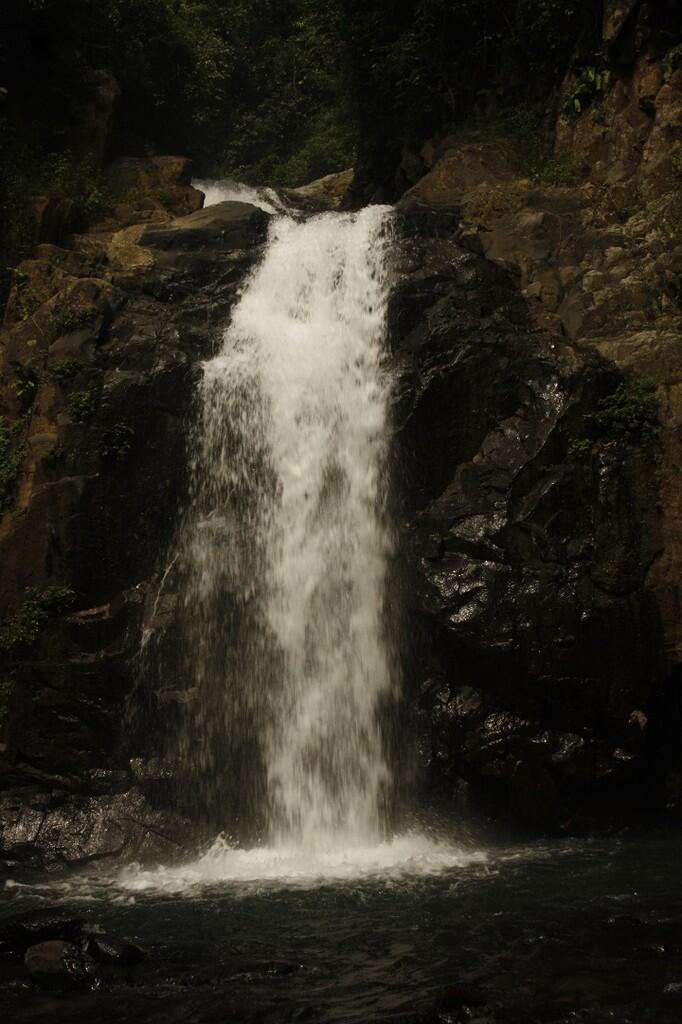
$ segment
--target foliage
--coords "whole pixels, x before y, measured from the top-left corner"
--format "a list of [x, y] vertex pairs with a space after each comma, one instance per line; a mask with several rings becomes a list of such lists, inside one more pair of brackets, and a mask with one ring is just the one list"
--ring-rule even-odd
[[669, 50], [664, 58], [663, 65], [664, 80], [668, 82], [676, 70], [682, 66], [682, 44], [679, 44]]
[[50, 378], [56, 380], [61, 383], [70, 380], [78, 374], [82, 368], [81, 364], [78, 360], [71, 358], [67, 358], [52, 363], [48, 368], [47, 373]]
[[[339, 124], [343, 119], [338, 43], [327, 31], [315, 0], [43, 0], [40, 4], [20, 0], [4, 19], [6, 76], [9, 106], [20, 97], [24, 106], [35, 104], [38, 74], [44, 117], [53, 117], [67, 146], [50, 144], [53, 176], [61, 192], [76, 193], [86, 211], [107, 207], [108, 196], [97, 178], [73, 182], [75, 172], [91, 173], [70, 139], [64, 101], [70, 90], [83, 92], [83, 68], [110, 68], [121, 88], [119, 125], [125, 125], [125, 148], [129, 153], [150, 144], [160, 150], [190, 152], [203, 173], [269, 164], [271, 173], [305, 146], [318, 115], [328, 111]], [[31, 58], [39, 39], [45, 65], [39, 72]], [[329, 165], [333, 152], [324, 163], [324, 171], [340, 169]]]
[[22, 419], [7, 427], [4, 417], [0, 417], [0, 515], [10, 508], [25, 452], [25, 442], [24, 437], [25, 421]]
[[306, 183], [330, 173], [352, 166], [355, 158], [355, 137], [347, 121], [339, 120], [334, 111], [320, 113], [312, 124], [309, 136], [299, 150], [274, 171], [272, 178], [274, 184], [296, 186]]
[[26, 203], [26, 197], [29, 192], [26, 170], [28, 145], [23, 141], [21, 134], [7, 118], [0, 113], [0, 305], [3, 305], [14, 279], [13, 271], [10, 265], [30, 255], [34, 232], [32, 218]]
[[75, 600], [75, 594], [68, 586], [54, 585], [42, 590], [34, 589], [27, 591], [25, 599], [13, 617], [0, 626], [0, 653], [7, 654], [32, 647], [49, 620], [68, 610]]
[[42, 457], [42, 465], [49, 471], [55, 471], [65, 459], [66, 453], [64, 448], [61, 443], [58, 442]]
[[102, 458], [123, 461], [130, 451], [134, 437], [134, 432], [133, 428], [123, 423], [118, 423], [104, 433], [99, 446], [99, 453]]
[[10, 678], [0, 678], [0, 727], [3, 727], [9, 715], [9, 706], [14, 687], [14, 680]]
[[590, 439], [581, 439], [573, 437], [569, 439], [567, 454], [568, 460], [572, 462], [579, 462], [584, 461], [592, 451], [593, 443]]
[[73, 419], [78, 422], [84, 422], [90, 419], [94, 414], [97, 408], [98, 401], [97, 390], [93, 386], [82, 390], [71, 392], [68, 397], [68, 405], [70, 413]]
[[51, 329], [56, 336], [73, 332], [90, 322], [97, 314], [96, 308], [81, 308], [68, 305], [65, 306], [53, 312], [49, 321]]
[[[348, 85], [363, 144], [356, 175], [358, 187], [364, 189], [379, 177], [390, 194], [403, 145], [413, 145], [446, 126], [473, 117], [512, 112], [520, 104], [546, 111], [577, 47], [589, 52], [601, 39], [601, 14], [590, 0], [511, 0], [504, 4], [478, 0], [337, 0], [335, 30], [344, 48]], [[325, 3], [326, 18], [333, 21], [334, 14]]]
[[40, 383], [40, 378], [35, 368], [31, 362], [23, 363], [13, 361], [11, 364], [15, 374], [15, 380], [12, 385], [15, 392], [25, 408], [31, 405], [34, 399]]
[[31, 292], [28, 275], [16, 268], [7, 268], [10, 283], [15, 287], [15, 308], [18, 320], [24, 322], [35, 312], [38, 307], [38, 302]]
[[553, 154], [536, 169], [534, 176], [541, 184], [556, 187], [572, 187], [577, 185], [585, 179], [585, 171], [582, 165], [569, 154]]
[[610, 438], [621, 439], [633, 444], [652, 442], [658, 435], [660, 428], [660, 405], [654, 383], [639, 380], [620, 384], [612, 394], [600, 400], [597, 411], [588, 418], [600, 434]]
[[356, 113], [348, 106], [342, 65], [343, 45], [329, 12], [338, 12], [339, 0], [321, 5], [314, 0], [13, 0], [3, 12], [0, 53], [0, 308], [12, 283], [7, 269], [29, 255], [37, 239], [37, 223], [27, 198], [40, 194], [59, 201], [58, 221], [66, 232], [84, 230], [90, 221], [110, 208], [112, 201], [101, 172], [103, 128], [97, 122], [96, 69], [108, 69], [122, 90], [108, 147], [110, 155], [152, 151], [188, 153], [194, 160], [197, 173], [215, 176], [223, 173], [251, 180], [297, 186], [312, 176], [342, 169], [354, 162]]
[[572, 83], [563, 105], [564, 113], [572, 115], [579, 114], [599, 96], [606, 93], [612, 82], [612, 73], [609, 68], [601, 64], [592, 64], [582, 68], [576, 76]]
[[[352, 164], [361, 142], [360, 166], [375, 178], [393, 182], [401, 148], [470, 114], [513, 109], [522, 98], [545, 110], [575, 51], [593, 52], [601, 30], [600, 6], [586, 0], [338, 0], [14, 0], [3, 13], [0, 53], [3, 116], [0, 120], [0, 268], [17, 262], [30, 252], [37, 232], [25, 197], [41, 193], [63, 201], [74, 231], [108, 208], [110, 201], [100, 170], [103, 147], [84, 136], [100, 133], [82, 115], [97, 108], [92, 69], [109, 69], [120, 85], [121, 96], [109, 153], [178, 152], [193, 156], [197, 173], [294, 186]], [[0, 304], [9, 284], [2, 270]]]
[[[24, 110], [19, 110], [14, 118], [0, 115], [0, 306], [4, 303], [11, 285], [18, 282], [12, 265], [29, 256], [37, 239], [37, 223], [28, 203], [29, 196], [42, 195], [59, 202], [64, 212], [64, 219], [74, 231], [85, 228], [92, 217], [108, 208], [109, 200], [100, 169], [95, 164], [92, 156], [75, 153], [70, 150], [55, 153], [45, 150], [49, 143], [42, 139], [38, 130], [39, 121], [25, 121]], [[35, 303], [21, 287], [19, 295], [19, 318], [27, 318], [35, 310]]]
[[75, 154], [70, 149], [60, 153], [49, 154], [34, 184], [34, 190], [59, 199], [66, 199], [76, 204], [75, 224], [82, 226], [93, 217], [111, 210], [112, 198], [100, 170], [90, 157]]

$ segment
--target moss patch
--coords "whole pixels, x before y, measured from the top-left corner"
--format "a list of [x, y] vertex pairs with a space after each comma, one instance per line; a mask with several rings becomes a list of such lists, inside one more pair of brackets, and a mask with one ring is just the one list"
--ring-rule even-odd
[[74, 332], [87, 324], [93, 320], [97, 314], [97, 310], [93, 308], [80, 308], [67, 305], [52, 313], [49, 322], [51, 331], [57, 336]]
[[613, 393], [600, 401], [597, 412], [587, 417], [601, 436], [613, 439], [621, 439], [633, 444], [649, 443], [657, 438], [660, 428], [660, 404], [654, 383], [643, 381], [636, 381], [621, 384]]
[[8, 427], [4, 418], [0, 416], [0, 513], [6, 512], [12, 503], [25, 452], [25, 421], [22, 419]]
[[123, 423], [117, 423], [103, 434], [98, 449], [100, 456], [104, 459], [114, 461], [123, 461], [130, 451], [134, 437], [134, 429]]
[[85, 422], [93, 416], [97, 408], [98, 401], [96, 388], [93, 387], [73, 392], [68, 396], [68, 403], [69, 411], [73, 419], [77, 422]]
[[68, 609], [75, 601], [75, 594], [68, 586], [56, 585], [42, 590], [33, 589], [28, 591], [24, 601], [15, 614], [0, 627], [0, 654], [11, 654], [21, 650], [29, 649], [33, 646], [48, 622]]

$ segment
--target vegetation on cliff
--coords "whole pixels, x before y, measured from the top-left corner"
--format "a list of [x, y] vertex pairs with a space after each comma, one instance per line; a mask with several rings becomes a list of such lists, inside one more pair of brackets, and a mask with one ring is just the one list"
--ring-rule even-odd
[[[34, 217], [25, 196], [39, 194], [66, 202], [67, 222], [76, 229], [107, 208], [108, 194], [99, 170], [110, 156], [174, 151], [190, 155], [202, 174], [230, 174], [245, 180], [295, 186], [352, 163], [358, 149], [358, 196], [366, 199], [379, 185], [388, 199], [401, 190], [395, 173], [404, 152], [454, 122], [524, 106], [534, 108], [540, 121], [558, 101], [559, 85], [571, 60], [577, 69], [570, 105], [582, 108], [613, 74], [601, 39], [605, 4], [584, 0], [516, 0], [503, 4], [485, 0], [218, 0], [15, 0], [4, 14], [0, 47], [0, 268], [17, 262], [35, 244]], [[679, 61], [680, 12], [673, 0], [655, 0], [649, 5], [670, 74]], [[121, 89], [110, 124], [103, 126], [106, 91]]]
[[37, 194], [61, 202], [61, 214], [75, 230], [106, 209], [110, 200], [101, 172], [102, 164], [112, 156], [174, 151], [191, 155], [198, 171], [208, 174], [232, 174], [242, 179], [296, 185], [353, 163], [354, 134], [342, 84], [336, 42], [311, 0], [30, 0], [16, 0], [4, 14], [0, 47], [0, 266], [6, 293], [9, 282], [5, 268], [27, 255], [35, 242], [35, 219], [26, 198]]

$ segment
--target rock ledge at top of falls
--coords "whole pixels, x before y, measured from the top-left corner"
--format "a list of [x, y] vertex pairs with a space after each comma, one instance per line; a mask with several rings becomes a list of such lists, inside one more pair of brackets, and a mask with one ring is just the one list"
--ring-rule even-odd
[[296, 188], [283, 188], [278, 191], [289, 205], [307, 212], [313, 213], [343, 209], [344, 202], [354, 178], [353, 168], [330, 174], [307, 184]]
[[166, 251], [175, 249], [199, 251], [218, 248], [246, 249], [259, 244], [264, 240], [270, 215], [259, 208], [247, 203], [235, 201], [225, 201], [173, 220], [168, 223], [148, 225], [139, 237], [139, 246]]

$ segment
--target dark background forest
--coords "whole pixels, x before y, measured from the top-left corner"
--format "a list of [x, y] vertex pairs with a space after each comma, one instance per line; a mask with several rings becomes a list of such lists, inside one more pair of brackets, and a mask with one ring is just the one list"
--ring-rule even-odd
[[[567, 63], [594, 67], [608, 62], [608, 54], [600, 52], [602, 4], [587, 0], [315, 0], [10, 0], [3, 13], [0, 40], [0, 265], [3, 269], [25, 256], [33, 243], [25, 207], [27, 194], [67, 196], [77, 206], [83, 223], [106, 207], [107, 195], [101, 176], [102, 164], [115, 156], [173, 152], [191, 156], [197, 173], [292, 187], [355, 163], [358, 201], [369, 199], [379, 185], [385, 198], [393, 199], [400, 156], [452, 123], [474, 118], [508, 115], [533, 141], [542, 135], [542, 124], [550, 123]], [[90, 76], [98, 68], [111, 72], [121, 90], [105, 153], [95, 151], [82, 125], [82, 107]], [[679, 35], [681, 15], [674, 0], [655, 0], [663, 50]]]

